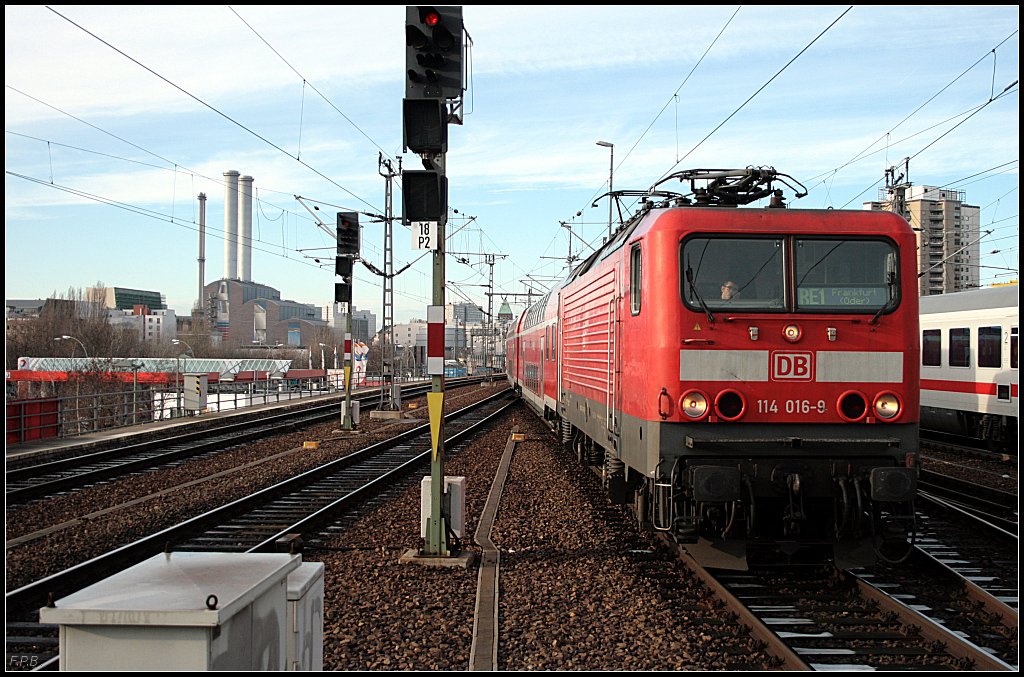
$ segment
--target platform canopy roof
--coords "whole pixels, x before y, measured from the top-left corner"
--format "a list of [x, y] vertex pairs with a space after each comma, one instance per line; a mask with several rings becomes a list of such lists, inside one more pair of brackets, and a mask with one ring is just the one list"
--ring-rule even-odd
[[265, 372], [277, 377], [285, 377], [291, 366], [291, 360], [257, 359], [209, 359], [187, 356], [175, 358], [58, 358], [54, 357], [38, 358], [18, 358], [18, 369], [33, 371], [71, 372], [76, 371], [133, 371], [159, 373], [219, 373], [221, 380], [229, 380], [241, 372]]

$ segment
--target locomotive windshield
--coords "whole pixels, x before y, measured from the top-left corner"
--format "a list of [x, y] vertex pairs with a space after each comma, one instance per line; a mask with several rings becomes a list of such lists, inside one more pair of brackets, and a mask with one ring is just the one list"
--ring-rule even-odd
[[874, 240], [856, 240], [829, 238], [814, 239], [795, 239], [794, 246], [794, 267], [797, 310], [832, 312], [877, 312], [895, 304], [897, 300], [896, 269], [896, 250], [889, 242]]
[[[894, 245], [885, 240], [802, 237], [768, 238], [742, 237], [696, 237], [687, 238], [681, 245], [681, 294], [687, 307], [710, 314], [717, 311], [780, 312], [784, 311], [861, 313], [880, 314], [898, 303], [897, 254]], [[787, 270], [792, 270], [792, 279], [787, 278]]]
[[682, 248], [682, 291], [684, 300], [690, 307], [713, 311], [717, 310], [740, 309], [756, 311], [785, 310], [784, 241], [779, 238], [695, 237], [684, 242]]

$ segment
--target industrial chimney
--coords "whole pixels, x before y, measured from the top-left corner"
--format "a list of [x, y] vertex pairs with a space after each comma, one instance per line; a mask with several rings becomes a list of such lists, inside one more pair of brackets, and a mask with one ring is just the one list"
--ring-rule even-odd
[[224, 279], [233, 279], [238, 277], [238, 235], [239, 173], [233, 169], [223, 173], [225, 182], [224, 231]]
[[236, 266], [237, 273], [236, 277], [245, 282], [251, 281], [252, 205], [252, 191], [253, 177], [246, 175], [238, 179], [238, 256]]
[[199, 203], [199, 249], [197, 261], [198, 263], [198, 295], [197, 308], [202, 309], [204, 308], [205, 257], [206, 203], [207, 198], [205, 193], [199, 193], [198, 197]]

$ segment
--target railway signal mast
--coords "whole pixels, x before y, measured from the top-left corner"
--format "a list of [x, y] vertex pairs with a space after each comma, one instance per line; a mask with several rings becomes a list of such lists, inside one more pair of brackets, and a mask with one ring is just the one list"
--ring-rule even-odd
[[335, 272], [342, 280], [335, 284], [335, 303], [346, 303], [346, 328], [344, 340], [344, 356], [345, 396], [342, 421], [342, 429], [348, 431], [353, 430], [353, 421], [351, 395], [351, 389], [353, 366], [352, 339], [352, 290], [354, 267], [354, 261], [359, 257], [360, 247], [360, 227], [357, 212], [338, 212], [336, 227], [337, 251]]
[[462, 95], [465, 88], [464, 59], [465, 44], [462, 6], [407, 6], [406, 25], [406, 82], [403, 103], [403, 148], [421, 156], [424, 170], [402, 170], [402, 220], [413, 229], [413, 248], [433, 250], [433, 287], [432, 304], [428, 309], [428, 373], [432, 379], [432, 388], [428, 397], [433, 443], [430, 508], [421, 555], [425, 557], [449, 557], [453, 555], [448, 538], [451, 512], [445, 493], [443, 424], [444, 368], [445, 244], [448, 187], [445, 173], [449, 123], [461, 124]]

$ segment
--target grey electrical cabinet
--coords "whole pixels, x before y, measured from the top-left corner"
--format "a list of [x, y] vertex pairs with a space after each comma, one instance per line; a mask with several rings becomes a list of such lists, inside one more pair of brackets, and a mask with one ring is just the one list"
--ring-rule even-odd
[[288, 613], [289, 633], [287, 659], [289, 671], [323, 671], [323, 648], [324, 564], [320, 562], [303, 563], [288, 576]]
[[286, 670], [289, 633], [288, 608], [288, 576], [302, 564], [301, 556], [284, 554], [257, 554], [172, 552], [157, 555], [40, 610], [40, 622], [59, 625], [60, 670], [91, 671]]

